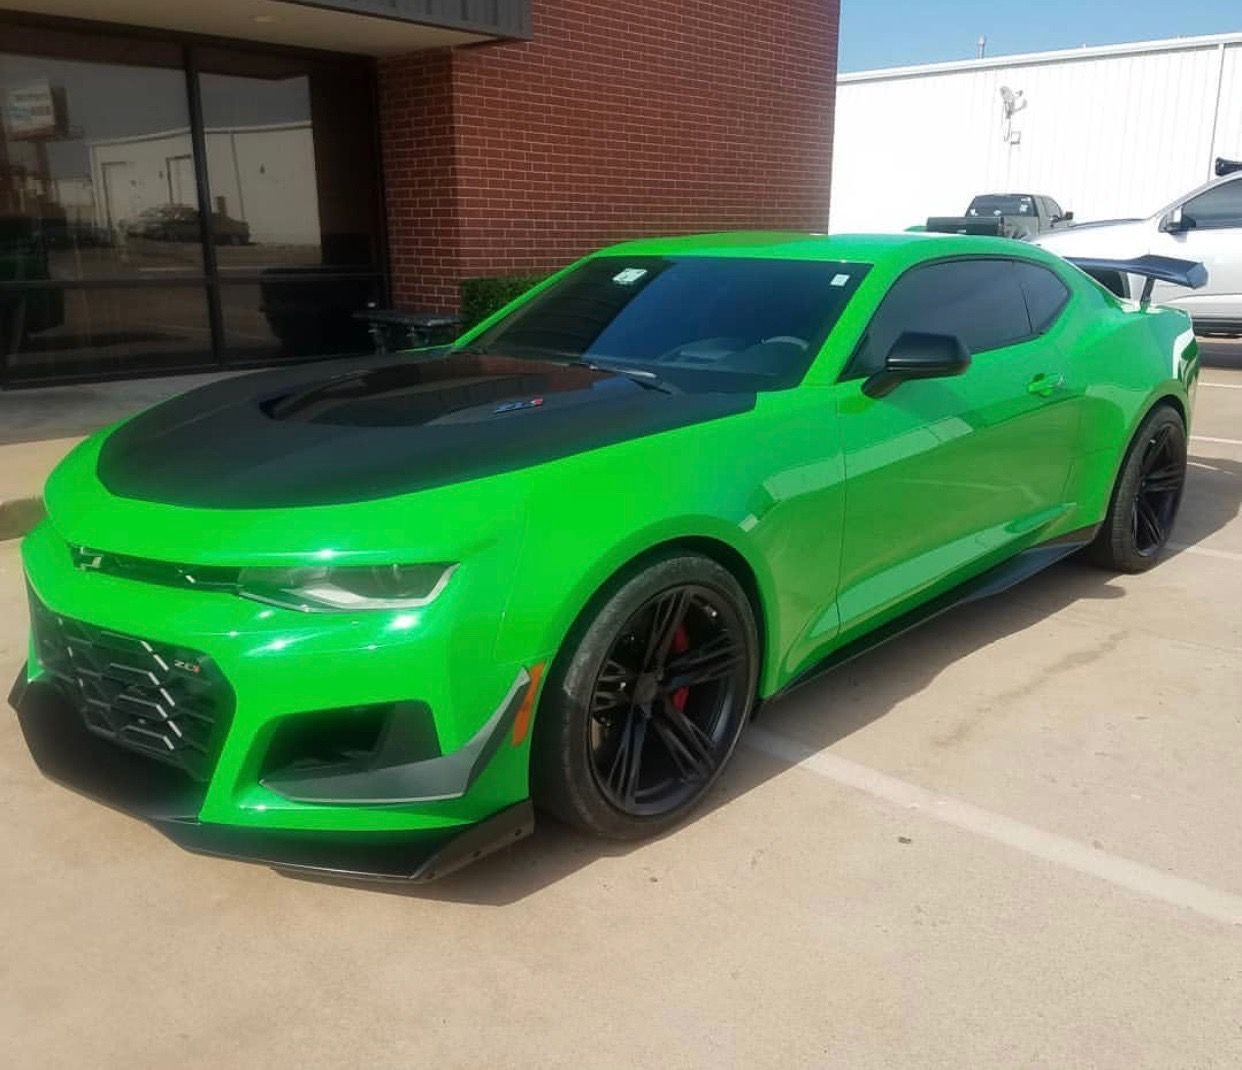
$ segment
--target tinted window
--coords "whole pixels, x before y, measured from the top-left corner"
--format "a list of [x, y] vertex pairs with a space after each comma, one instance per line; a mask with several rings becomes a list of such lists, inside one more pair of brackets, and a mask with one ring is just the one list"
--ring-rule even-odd
[[1022, 292], [1026, 302], [1032, 329], [1036, 334], [1043, 333], [1052, 325], [1069, 299], [1069, 289], [1051, 270], [1029, 262], [1017, 262], [1015, 266]]
[[[866, 265], [752, 258], [682, 257], [639, 257], [602, 257], [589, 260], [475, 340], [471, 347], [506, 354], [544, 356], [559, 359], [594, 359], [652, 367], [690, 390], [705, 385], [704, 373], [730, 373], [754, 379], [749, 388], [776, 388], [798, 382], [867, 271]], [[706, 388], [722, 388], [718, 380]]]
[[850, 371], [854, 374], [868, 375], [881, 368], [886, 354], [902, 333], [909, 331], [958, 335], [973, 354], [1016, 343], [1031, 335], [1030, 322], [1014, 262], [1006, 260], [974, 259], [939, 263], [912, 270], [895, 282], [873, 319]]
[[[197, 217], [196, 169], [192, 153], [186, 85], [179, 48], [143, 43], [127, 55], [115, 56], [119, 43], [104, 39], [96, 50], [76, 35], [43, 34], [0, 25], [0, 40], [6, 47], [38, 49], [29, 53], [0, 51], [0, 98], [5, 104], [0, 130], [0, 241], [22, 240], [16, 270], [7, 269], [8, 258], [0, 251], [0, 282], [29, 279], [68, 281], [135, 276], [197, 275], [203, 268]], [[191, 213], [184, 222], [176, 213]]]
[[1064, 214], [1062, 209], [1058, 202], [1050, 198], [1046, 198], [1046, 203], [1050, 219], [1055, 219], [1059, 218]]
[[233, 275], [285, 269], [328, 268], [335, 270], [374, 267], [380, 264], [379, 232], [381, 228], [372, 126], [366, 120], [370, 106], [370, 73], [366, 65], [308, 59], [300, 55], [272, 55], [220, 48], [203, 48], [198, 55], [210, 197], [220, 271]]
[[973, 199], [968, 209], [969, 216], [1035, 215], [1034, 198], [1028, 195], [982, 195]]
[[[80, 30], [0, 21], [0, 385], [90, 375], [162, 371], [369, 351], [372, 341], [353, 313], [383, 296], [382, 220], [371, 94], [374, 62], [369, 58], [235, 49]], [[198, 70], [200, 108], [192, 106], [184, 65], [190, 58]]]
[[1183, 210], [1184, 217], [1193, 221], [1197, 227], [1208, 228], [1242, 227], [1242, 181], [1232, 181], [1213, 188], [1186, 203]]

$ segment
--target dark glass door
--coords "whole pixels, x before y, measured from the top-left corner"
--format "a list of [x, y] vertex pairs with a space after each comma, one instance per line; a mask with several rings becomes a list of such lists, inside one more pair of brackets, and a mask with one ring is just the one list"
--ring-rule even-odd
[[365, 59], [218, 46], [0, 23], [0, 385], [166, 372], [327, 356], [367, 350], [369, 339], [352, 314], [383, 295], [382, 212], [375, 149], [371, 66]]
[[369, 350], [369, 336], [352, 314], [379, 297], [381, 286], [378, 180], [375, 173], [370, 81], [365, 68], [312, 62], [303, 58], [212, 48], [197, 53], [225, 356], [230, 363], [254, 363]]

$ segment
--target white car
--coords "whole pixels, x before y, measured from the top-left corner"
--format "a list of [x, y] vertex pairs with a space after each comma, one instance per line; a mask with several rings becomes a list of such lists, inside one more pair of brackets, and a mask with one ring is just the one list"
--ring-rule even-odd
[[[1199, 334], [1242, 334], [1242, 171], [1212, 181], [1183, 196], [1146, 219], [1086, 223], [1038, 236], [1034, 242], [1066, 258], [1085, 257], [1096, 259], [1128, 260], [1149, 254], [1203, 263], [1209, 272], [1207, 285], [1193, 293], [1166, 283], [1156, 283], [1153, 301], [1189, 312]], [[1141, 286], [1120, 272], [1092, 272], [1101, 282], [1123, 296], [1133, 296]]]

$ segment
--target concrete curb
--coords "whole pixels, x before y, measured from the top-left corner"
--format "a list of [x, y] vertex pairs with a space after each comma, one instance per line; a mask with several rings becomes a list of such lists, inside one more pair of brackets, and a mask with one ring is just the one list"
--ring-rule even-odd
[[0, 502], [0, 541], [18, 538], [25, 535], [46, 515], [42, 499], [37, 497], [27, 497]]

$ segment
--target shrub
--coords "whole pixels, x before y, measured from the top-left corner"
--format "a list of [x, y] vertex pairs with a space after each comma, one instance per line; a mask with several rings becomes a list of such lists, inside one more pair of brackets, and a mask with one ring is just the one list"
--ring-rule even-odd
[[460, 283], [462, 331], [468, 330], [543, 280], [547, 276], [532, 274], [468, 278]]

